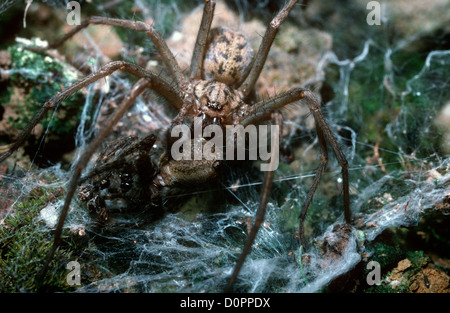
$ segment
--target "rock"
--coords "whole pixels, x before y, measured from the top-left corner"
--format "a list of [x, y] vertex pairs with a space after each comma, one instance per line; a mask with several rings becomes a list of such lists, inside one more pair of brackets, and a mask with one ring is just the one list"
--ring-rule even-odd
[[423, 269], [418, 273], [411, 278], [410, 282], [409, 291], [416, 293], [450, 293], [450, 277], [446, 273], [435, 268], [433, 264], [428, 264], [426, 268]]
[[[86, 28], [86, 32], [80, 32], [73, 36], [70, 40], [65, 43], [68, 47], [67, 51], [78, 51], [81, 47], [82, 54], [89, 55], [89, 50], [95, 48], [86, 43], [94, 42], [98, 47], [102, 55], [102, 63], [106, 63], [119, 56], [121, 52], [125, 47], [117, 34], [111, 26], [105, 25], [97, 25]], [[63, 23], [63, 33], [66, 34], [74, 27]]]
[[405, 37], [416, 35], [419, 33], [423, 33], [432, 32], [443, 27], [447, 32], [450, 31], [450, 25], [448, 22], [450, 19], [450, 3], [446, 0], [435, 0], [426, 2], [419, 0], [398, 0], [386, 2], [386, 14], [389, 23], [395, 25], [396, 32], [401, 34]]
[[5, 69], [9, 69], [11, 65], [11, 57], [10, 53], [6, 50], [1, 50], [0, 53], [0, 68]]
[[416, 258], [415, 262], [408, 259], [401, 260], [398, 264], [397, 267], [393, 269], [385, 281], [393, 290], [401, 292], [424, 293], [450, 293], [450, 277], [444, 272], [438, 269], [431, 263], [429, 258], [425, 257], [420, 258]]
[[410, 260], [406, 259], [402, 260], [403, 261], [398, 262], [398, 266], [392, 271], [390, 277], [389, 275], [389, 280], [392, 282], [398, 282], [401, 280], [405, 270], [406, 270], [411, 267], [412, 264]]
[[446, 154], [450, 154], [450, 101], [443, 106], [441, 110], [438, 114], [435, 122], [438, 126], [442, 128], [443, 132], [444, 132], [442, 145], [443, 153]]
[[[302, 30], [297, 26], [285, 21], [282, 25], [273, 44], [258, 82], [257, 90], [262, 97], [276, 94], [302, 84], [318, 75], [323, 75], [323, 73], [317, 73], [318, 64], [324, 54], [332, 49], [332, 38], [328, 33], [313, 29]], [[186, 16], [182, 22], [181, 32], [175, 32], [169, 39], [167, 43], [179, 62], [181, 68], [188, 68], [190, 62], [203, 10], [201, 6]], [[256, 55], [262, 38], [266, 30], [269, 20], [265, 21], [254, 19], [240, 24], [237, 14], [226, 6], [225, 2], [219, 1], [216, 5], [212, 28], [220, 26], [229, 28], [243, 32], [250, 42]]]

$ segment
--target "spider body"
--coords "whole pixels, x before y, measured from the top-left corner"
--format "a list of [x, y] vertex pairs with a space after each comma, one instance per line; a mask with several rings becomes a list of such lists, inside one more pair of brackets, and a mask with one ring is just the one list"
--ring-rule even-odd
[[[84, 184], [79, 191], [79, 199], [86, 202], [91, 212], [98, 215], [100, 221], [107, 221], [110, 211], [121, 207], [125, 211], [135, 210], [161, 212], [161, 206], [164, 196], [176, 193], [180, 188], [185, 188], [207, 182], [216, 178], [220, 169], [221, 160], [194, 160], [174, 160], [170, 155], [171, 145], [175, 140], [168, 131], [166, 152], [161, 156], [157, 165], [153, 164], [150, 155], [154, 141], [149, 136], [140, 141], [139, 148], [133, 146], [140, 140], [136, 137], [121, 138], [106, 148], [98, 157], [92, 174], [82, 180]], [[242, 93], [231, 87], [245, 79], [249, 72], [253, 51], [244, 35], [226, 28], [214, 28], [211, 32], [202, 72], [202, 78], [189, 81], [183, 95], [183, 114], [174, 121], [173, 125], [187, 124], [192, 131], [195, 126], [192, 118], [200, 117], [202, 130], [209, 125], [218, 125], [224, 130], [225, 125], [239, 125], [239, 119], [248, 109], [248, 105], [244, 102]], [[192, 151], [195, 149], [195, 139], [192, 135], [191, 142]], [[198, 138], [204, 142], [206, 138]], [[126, 205], [119, 205], [124, 201]], [[199, 148], [204, 148], [202, 143]]]
[[161, 198], [159, 190], [153, 182], [156, 172], [156, 167], [153, 161], [150, 153], [155, 140], [155, 136], [151, 135], [142, 139], [132, 136], [121, 138], [109, 145], [99, 156], [91, 173], [82, 179], [82, 185], [79, 189], [78, 194], [78, 198], [82, 201], [86, 202], [90, 212], [97, 216], [98, 222], [107, 222], [110, 211], [123, 211], [127, 212], [134, 211], [143, 211], [148, 213], [155, 217], [160, 216], [162, 212]]
[[251, 63], [253, 59], [253, 50], [247, 38], [242, 34], [227, 28], [218, 27], [211, 30], [210, 36], [208, 44], [208, 49], [205, 56], [203, 73], [206, 80], [213, 80], [224, 83], [231, 86], [238, 86], [245, 79], [249, 72]]
[[[253, 50], [244, 35], [226, 28], [215, 28], [211, 30], [206, 54], [203, 65], [202, 79], [194, 79], [189, 82], [189, 87], [185, 89], [183, 106], [181, 112], [172, 125], [186, 124], [193, 130], [195, 126], [192, 118], [200, 117], [202, 130], [209, 125], [219, 125], [223, 130], [226, 125], [239, 125], [239, 120], [248, 109], [248, 105], [244, 101], [242, 93], [232, 88], [248, 76], [253, 55]], [[161, 193], [164, 195], [172, 193], [170, 189], [180, 185], [188, 186], [204, 183], [216, 178], [220, 169], [221, 161], [216, 159], [210, 160], [203, 159], [199, 160], [174, 160], [169, 152], [174, 139], [170, 137], [168, 132], [168, 141], [167, 152], [161, 156], [158, 167], [160, 171], [154, 179], [154, 185], [159, 189], [166, 189]], [[194, 133], [192, 130], [191, 147], [195, 149], [194, 140]], [[204, 141], [198, 148], [203, 148], [205, 138], [199, 138]], [[190, 154], [194, 156], [194, 151]]]
[[[222, 130], [229, 125], [245, 127], [271, 121], [280, 126], [282, 122], [279, 110], [293, 102], [306, 103], [315, 120], [320, 154], [320, 164], [299, 217], [299, 235], [302, 246], [306, 245], [303, 227], [304, 219], [328, 160], [327, 142], [331, 147], [342, 170], [345, 223], [350, 224], [348, 165], [339, 145], [321, 112], [318, 100], [311, 91], [298, 87], [263, 100], [254, 100], [254, 89], [279, 28], [298, 0], [290, 0], [270, 22], [255, 56], [248, 41], [242, 34], [223, 28], [211, 29], [215, 5], [214, 0], [205, 0], [202, 19], [192, 55], [190, 68], [182, 72], [174, 56], [163, 39], [152, 26], [142, 22], [102, 17], [90, 17], [55, 43], [45, 48], [28, 48], [40, 52], [55, 48], [81, 30], [90, 25], [100, 24], [126, 28], [147, 34], [155, 46], [172, 79], [162, 77], [135, 64], [123, 61], [110, 62], [73, 85], [66, 88], [44, 103], [41, 109], [7, 152], [0, 156], [0, 163], [21, 146], [34, 127], [51, 108], [55, 108], [59, 102], [86, 86], [119, 70], [126, 72], [138, 78], [115, 111], [108, 119], [97, 135], [89, 144], [77, 162], [70, 179], [64, 204], [56, 230], [54, 242], [39, 277], [41, 281], [59, 244], [63, 226], [72, 198], [81, 182], [83, 186], [79, 190], [79, 198], [88, 203], [88, 207], [104, 220], [108, 216], [107, 201], [123, 198], [128, 207], [160, 213], [164, 197], [183, 188], [207, 182], [216, 178], [224, 159], [217, 157], [185, 160], [176, 159], [171, 152], [176, 140], [171, 131], [177, 126], [183, 125], [195, 131], [186, 140], [192, 143], [188, 148], [193, 155], [204, 147], [207, 137], [196, 136], [195, 129], [200, 127], [203, 131], [208, 125], [217, 125]], [[166, 133], [165, 152], [153, 163], [155, 152], [152, 148], [156, 139], [152, 134], [142, 138], [128, 137], [111, 144], [101, 154], [91, 172], [82, 177], [83, 172], [90, 159], [109, 132], [138, 97], [148, 89], [152, 89], [166, 99], [178, 113]], [[265, 173], [259, 205], [252, 228], [232, 274], [226, 290], [230, 290], [234, 283], [263, 221], [275, 170], [270, 167]]]

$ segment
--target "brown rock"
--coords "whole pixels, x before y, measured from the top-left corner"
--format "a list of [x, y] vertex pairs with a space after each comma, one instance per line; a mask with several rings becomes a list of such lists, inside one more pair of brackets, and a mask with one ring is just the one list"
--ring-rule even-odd
[[435, 268], [433, 264], [429, 264], [418, 273], [411, 278], [411, 283], [409, 287], [409, 291], [416, 293], [450, 293], [450, 277], [446, 273]]

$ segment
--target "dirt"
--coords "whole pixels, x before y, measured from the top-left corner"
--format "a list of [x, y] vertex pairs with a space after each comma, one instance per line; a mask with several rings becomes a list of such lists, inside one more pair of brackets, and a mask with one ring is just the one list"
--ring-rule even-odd
[[389, 276], [386, 280], [394, 290], [399, 290], [402, 286], [406, 287], [409, 292], [416, 293], [450, 293], [450, 277], [444, 272], [431, 263], [429, 258], [425, 258], [424, 262], [420, 266], [419, 268], [416, 268], [409, 259], [406, 259], [399, 261], [397, 267], [392, 270]]
[[421, 269], [422, 270], [411, 278], [409, 289], [410, 291], [416, 293], [450, 293], [450, 278], [447, 274], [442, 271], [435, 268], [433, 264], [428, 264], [425, 268]]

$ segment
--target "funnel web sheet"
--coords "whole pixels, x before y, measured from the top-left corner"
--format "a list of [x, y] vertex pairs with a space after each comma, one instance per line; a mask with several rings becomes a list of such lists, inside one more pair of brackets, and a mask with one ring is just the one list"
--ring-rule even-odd
[[[421, 69], [405, 77], [399, 76], [395, 58], [397, 50], [377, 44], [376, 40], [369, 40], [361, 44], [361, 53], [354, 58], [341, 60], [332, 52], [323, 55], [318, 72], [326, 73], [320, 79], [332, 87], [335, 96], [324, 105], [326, 117], [344, 148], [349, 164], [353, 225], [346, 238], [348, 242], [338, 258], [327, 258], [322, 248], [324, 241], [340, 240], [333, 229], [344, 221], [340, 191], [340, 167], [330, 155], [329, 165], [308, 213], [306, 235], [312, 244], [300, 251], [295, 236], [300, 211], [318, 163], [296, 165], [280, 164], [275, 177], [273, 195], [268, 205], [265, 221], [258, 234], [253, 249], [241, 271], [235, 289], [244, 292], [315, 292], [323, 290], [332, 280], [354, 268], [361, 260], [361, 252], [371, 253], [366, 247], [387, 228], [417, 225], [423, 216], [430, 211], [449, 213], [443, 204], [450, 196], [450, 155], [443, 148], [449, 125], [441, 125], [438, 119], [450, 102], [450, 51], [433, 51], [428, 53]], [[243, 246], [247, 233], [247, 225], [257, 210], [263, 175], [238, 171], [230, 163], [229, 174], [220, 184], [205, 192], [199, 191], [192, 194], [180, 210], [168, 214], [156, 222], [145, 223], [139, 213], [115, 218], [113, 229], [100, 230], [92, 226], [93, 222], [82, 203], [74, 199], [65, 228], [69, 234], [84, 229], [83, 235], [88, 238], [82, 253], [69, 256], [79, 261], [91, 274], [76, 291], [84, 292], [115, 291], [172, 292], [221, 292], [224, 287]], [[73, 163], [111, 110], [111, 105], [120, 102], [124, 90], [128, 90], [132, 84], [124, 74], [117, 74], [89, 86], [76, 137], [77, 150]], [[2, 221], [15, 215], [19, 203], [28, 197], [38, 187], [53, 191], [66, 186], [71, 170], [55, 165], [39, 171], [31, 167], [18, 176], [0, 175], [3, 195], [9, 206], [2, 205]], [[174, 116], [161, 99], [151, 92], [139, 97], [133, 108], [116, 127], [110, 137], [159, 133], [169, 126]], [[35, 231], [50, 233], [58, 210], [62, 203], [60, 199], [46, 204], [34, 222], [40, 225]], [[305, 146], [294, 153], [296, 158], [319, 154], [317, 141], [313, 136], [306, 139]], [[95, 71], [103, 56], [92, 39], [87, 45], [98, 54], [85, 62]], [[293, 131], [286, 136], [289, 145], [306, 137]], [[370, 125], [371, 119], [381, 122]], [[28, 75], [27, 69], [23, 69], [23, 75]], [[154, 151], [161, 147], [158, 141]]]

